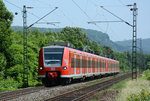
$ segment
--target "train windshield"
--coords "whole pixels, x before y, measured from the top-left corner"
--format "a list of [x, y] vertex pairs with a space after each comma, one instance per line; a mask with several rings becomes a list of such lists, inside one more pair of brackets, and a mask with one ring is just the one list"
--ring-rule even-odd
[[62, 63], [63, 54], [64, 48], [44, 48], [44, 63], [45, 67], [61, 67]]

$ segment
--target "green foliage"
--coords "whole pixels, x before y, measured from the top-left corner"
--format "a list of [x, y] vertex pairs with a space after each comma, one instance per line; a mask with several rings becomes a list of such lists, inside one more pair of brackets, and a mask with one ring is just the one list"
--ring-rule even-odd
[[67, 27], [63, 29], [62, 30], [59, 34], [58, 34], [60, 38], [66, 42], [72, 43], [75, 49], [76, 48], [84, 48], [84, 45], [88, 44], [87, 43], [87, 37], [85, 33], [84, 34], [80, 28], [75, 28]]
[[0, 92], [3, 91], [15, 90], [19, 88], [18, 87], [22, 86], [16, 81], [12, 78], [7, 78], [5, 79], [0, 79]]
[[147, 62], [146, 66], [147, 64], [146, 68], [149, 69], [150, 69], [150, 61], [148, 62]]
[[120, 63], [120, 67], [121, 71], [124, 71], [131, 70], [131, 60], [130, 57], [131, 59], [131, 54], [130, 54], [127, 52], [122, 53], [118, 52], [114, 52], [115, 59], [117, 59]]
[[104, 55], [104, 52], [102, 46], [99, 45], [99, 43], [98, 45], [96, 41], [94, 41], [89, 44], [90, 48], [91, 51], [95, 54], [100, 55]]
[[10, 26], [12, 22], [13, 18], [13, 16], [6, 8], [3, 2], [1, 1], [3, 0], [0, 0], [0, 52], [2, 52], [6, 51], [6, 50], [11, 44], [10, 36], [11, 32]]
[[147, 69], [147, 70], [143, 72], [142, 77], [143, 78], [149, 80], [150, 80], [150, 69]]
[[105, 54], [106, 56], [110, 58], [114, 58], [114, 54], [112, 48], [111, 48], [107, 46], [102, 47], [104, 48]]
[[137, 94], [132, 94], [129, 98], [128, 96], [127, 101], [150, 101], [150, 92], [144, 89], [143, 88], [141, 92]]
[[0, 53], [0, 77], [4, 76], [3, 72], [5, 69], [7, 63], [5, 55], [2, 53]]

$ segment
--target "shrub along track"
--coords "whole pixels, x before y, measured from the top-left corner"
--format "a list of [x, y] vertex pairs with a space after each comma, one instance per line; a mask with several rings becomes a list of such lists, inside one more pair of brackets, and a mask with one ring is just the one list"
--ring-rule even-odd
[[40, 90], [46, 88], [43, 86], [38, 86], [40, 87], [26, 88], [18, 90], [11, 91], [5, 92], [0, 93], [0, 101], [12, 100], [13, 99], [20, 97], [20, 96], [28, 94], [39, 91]]
[[131, 77], [131, 73], [128, 73], [120, 76], [106, 81], [93, 85], [87, 87], [72, 91], [68, 92], [64, 94], [59, 95], [55, 97], [45, 100], [46, 101], [82, 101], [90, 97], [93, 97], [91, 96], [98, 92], [111, 86], [116, 83], [129, 77]]

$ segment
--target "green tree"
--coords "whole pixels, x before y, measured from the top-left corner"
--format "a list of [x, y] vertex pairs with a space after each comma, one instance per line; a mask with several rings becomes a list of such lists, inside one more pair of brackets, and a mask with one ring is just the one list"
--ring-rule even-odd
[[106, 56], [110, 58], [114, 58], [114, 53], [111, 47], [106, 46], [102, 47], [104, 48], [105, 54]]
[[87, 43], [87, 37], [85, 32], [84, 34], [80, 28], [76, 28], [66, 27], [63, 29], [62, 30], [59, 34], [60, 39], [64, 40], [66, 42], [72, 43], [75, 49], [76, 48], [84, 48], [84, 45], [88, 44]]
[[3, 2], [1, 1], [3, 0], [0, 0], [0, 52], [5, 52], [6, 50], [11, 44], [10, 36], [11, 32], [10, 26], [12, 22], [13, 18], [13, 16], [6, 8]]

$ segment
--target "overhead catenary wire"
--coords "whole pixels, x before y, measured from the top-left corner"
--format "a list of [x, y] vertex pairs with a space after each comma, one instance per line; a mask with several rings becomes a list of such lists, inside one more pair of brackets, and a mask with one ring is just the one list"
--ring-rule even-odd
[[123, 22], [132, 27], [134, 27], [132, 25], [118, 16], [108, 10], [102, 6], [100, 6], [100, 7], [114, 16], [119, 19]]
[[[96, 7], [100, 7], [96, 4], [98, 3], [96, 3], [91, 0], [89, 1]], [[109, 27], [109, 22], [105, 22], [107, 23], [105, 33], [107, 33], [108, 29], [110, 26]], [[106, 16], [104, 14], [103, 9], [102, 12], [101, 12], [103, 17], [104, 17], [105, 20], [107, 20]], [[99, 14], [98, 12], [96, 16]], [[93, 24], [97, 23], [95, 22], [96, 23], [91, 23]], [[88, 24], [90, 24], [89, 21]], [[93, 20], [93, 22], [94, 22], [94, 21]]]
[[62, 14], [63, 14], [64, 17], [74, 25], [76, 25], [64, 12], [62, 9], [60, 9]]
[[[7, 0], [3, 0], [10, 4], [21, 10], [22, 10], [22, 8], [13, 3], [12, 3]], [[39, 19], [40, 17], [36, 15], [35, 14], [28, 11], [27, 13], [28, 13], [35, 17]], [[42, 19], [45, 21], [47, 20]]]
[[[78, 5], [74, 0], [72, 0], [75, 5], [88, 17], [91, 21], [93, 21], [91, 17]], [[95, 23], [94, 25], [98, 27], [99, 29], [104, 30], [102, 29]]]
[[56, 26], [56, 23], [61, 23], [59, 22], [38, 22], [35, 24], [50, 24]]
[[59, 7], [55, 7], [54, 9], [45, 15], [35, 22], [26, 28], [30, 28], [31, 27], [38, 22], [47, 16], [58, 8]]
[[18, 8], [18, 9], [22, 9], [22, 8], [6, 0], [3, 0], [10, 4]]

